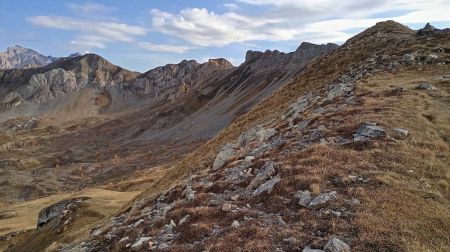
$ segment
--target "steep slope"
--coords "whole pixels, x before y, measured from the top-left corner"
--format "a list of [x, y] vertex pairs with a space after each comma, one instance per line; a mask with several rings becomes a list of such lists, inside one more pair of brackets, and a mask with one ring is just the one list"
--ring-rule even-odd
[[[195, 91], [171, 104], [166, 104], [162, 107], [158, 107], [159, 112], [151, 111], [145, 121], [139, 124], [139, 134], [140, 138], [160, 140], [169, 138], [189, 140], [201, 138], [210, 138], [240, 115], [246, 113], [258, 102], [269, 95], [274, 91], [290, 81], [295, 74], [303, 70], [308, 62], [337, 48], [336, 44], [316, 45], [308, 43], [302, 43], [296, 51], [291, 53], [284, 53], [277, 51], [256, 52], [252, 51], [247, 52], [245, 62], [238, 67], [230, 69], [219, 74], [215, 71], [210, 74], [194, 75], [203, 76], [202, 80], [188, 81], [179, 80], [178, 83], [188, 83], [186, 89]], [[174, 89], [173, 95], [182, 86], [178, 85]], [[214, 61], [205, 64], [218, 64]]]
[[[382, 22], [354, 37], [337, 50], [313, 62], [290, 83], [262, 102], [223, 131], [215, 138], [174, 166], [170, 174], [150, 184], [150, 188], [110, 221], [106, 220], [90, 234], [62, 251], [144, 251], [149, 249], [167, 251], [234, 251], [238, 248], [243, 251], [315, 251], [310, 248], [334, 251], [449, 251], [448, 233], [450, 220], [449, 181], [450, 131], [449, 92], [450, 34], [446, 32], [418, 33], [398, 23], [389, 21]], [[18, 248], [26, 248], [28, 241], [17, 244]]]

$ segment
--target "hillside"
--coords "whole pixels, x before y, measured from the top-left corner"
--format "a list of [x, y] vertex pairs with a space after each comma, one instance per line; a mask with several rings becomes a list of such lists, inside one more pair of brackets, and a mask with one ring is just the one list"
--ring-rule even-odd
[[[4, 100], [0, 113], [0, 173], [0, 200], [8, 204], [25, 201], [94, 186], [108, 186], [120, 190], [137, 190], [143, 187], [146, 181], [154, 181], [156, 175], [152, 174], [168, 164], [179, 160], [210, 138], [277, 88], [285, 84], [312, 59], [333, 50], [335, 45], [317, 45], [300, 46], [297, 53], [276, 53], [283, 56], [277, 59], [287, 63], [296, 54], [296, 61], [290, 63], [289, 71], [282, 66], [268, 68], [257, 66], [262, 61], [270, 61], [271, 52], [266, 52], [238, 67], [234, 67], [224, 59], [214, 59], [201, 64], [191, 60], [156, 68], [142, 74], [132, 72], [110, 63], [98, 55], [90, 54], [61, 60], [40, 68], [5, 70], [0, 73], [0, 95]], [[129, 185], [135, 176], [142, 176], [141, 172], [147, 175], [137, 184]]]
[[[110, 220], [105, 220], [94, 228], [89, 237], [77, 238], [73, 245], [65, 246], [62, 238], [52, 244], [53, 249], [59, 247], [66, 251], [143, 251], [148, 249], [166, 251], [332, 251], [448, 251], [450, 247], [448, 233], [450, 220], [449, 207], [449, 134], [449, 62], [450, 34], [446, 31], [431, 31], [427, 29], [418, 32], [392, 21], [379, 23], [349, 40], [335, 51], [312, 62], [290, 82], [226, 128], [216, 137], [170, 168], [166, 176], [148, 184], [149, 188]], [[47, 246], [53, 242], [42, 238], [53, 232], [48, 229], [38, 230], [11, 249], [23, 250], [30, 247]], [[47, 228], [62, 226], [63, 217], [48, 224]], [[67, 228], [78, 225], [75, 219]]]

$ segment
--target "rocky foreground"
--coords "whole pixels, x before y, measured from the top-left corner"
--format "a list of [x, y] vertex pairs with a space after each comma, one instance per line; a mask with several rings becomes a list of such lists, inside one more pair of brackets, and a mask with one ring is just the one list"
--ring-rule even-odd
[[[450, 136], [449, 120], [450, 62], [450, 33], [428, 26], [417, 32], [392, 21], [380, 23], [351, 39], [332, 53], [313, 62], [292, 82], [261, 103], [176, 167], [179, 175], [167, 175], [172, 181], [163, 186], [157, 182], [116, 216], [97, 225], [89, 235], [71, 244], [58, 240], [45, 242], [61, 251], [300, 251], [308, 252], [387, 251], [448, 251], [450, 247], [448, 232], [450, 228], [449, 174]], [[43, 211], [37, 234], [46, 226], [52, 230], [45, 234], [63, 235], [65, 227], [75, 224], [76, 203], [68, 201]], [[16, 244], [11, 251], [29, 248], [33, 241]]]

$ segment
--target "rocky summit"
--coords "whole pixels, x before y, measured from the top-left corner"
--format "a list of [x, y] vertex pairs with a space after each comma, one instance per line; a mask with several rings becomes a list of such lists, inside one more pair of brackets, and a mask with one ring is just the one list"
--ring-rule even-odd
[[243, 64], [235, 67], [225, 59], [211, 59], [203, 63], [187, 60], [155, 68], [143, 73], [134, 72], [112, 64], [98, 55], [90, 54], [64, 58], [41, 67], [0, 70], [0, 240], [0, 249], [7, 251], [257, 251], [349, 252], [354, 251], [450, 251], [448, 235], [450, 228], [449, 198], [450, 116], [450, 31], [428, 25], [416, 31], [392, 20], [376, 24], [349, 39], [343, 45], [302, 43], [294, 52], [284, 53], [277, 50], [247, 51]]

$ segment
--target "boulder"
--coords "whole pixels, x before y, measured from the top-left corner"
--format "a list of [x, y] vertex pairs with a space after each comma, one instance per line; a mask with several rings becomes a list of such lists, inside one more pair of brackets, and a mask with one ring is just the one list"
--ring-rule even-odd
[[353, 89], [353, 84], [349, 83], [340, 83], [335, 85], [334, 85], [332, 89], [328, 91], [327, 96], [327, 100], [332, 100], [338, 97], [342, 96], [352, 91]]
[[299, 199], [298, 204], [305, 207], [309, 205], [311, 201], [311, 193], [307, 190], [303, 191], [301, 190], [297, 192], [296, 193], [294, 196], [295, 198]]
[[272, 128], [264, 128], [261, 126], [256, 126], [244, 132], [239, 136], [238, 140], [238, 144], [243, 147], [247, 145], [252, 142], [263, 143], [270, 139], [273, 135], [274, 136], [277, 132], [278, 131]]
[[256, 188], [269, 178], [276, 172], [274, 168], [274, 164], [276, 164], [272, 161], [267, 161], [261, 168], [254, 179], [251, 181], [247, 188], [248, 189], [254, 189]]
[[402, 58], [403, 62], [404, 62], [408, 64], [414, 63], [415, 61], [415, 56], [412, 54], [405, 54], [405, 56], [404, 54]]
[[432, 64], [436, 62], [438, 58], [438, 56], [434, 54], [429, 54], [431, 55], [428, 55], [425, 59], [424, 63], [427, 64]]
[[253, 196], [258, 196], [265, 192], [267, 192], [269, 195], [277, 183], [281, 182], [281, 177], [282, 176], [278, 175], [272, 179], [267, 181], [263, 184], [258, 187], [253, 193]]
[[362, 126], [357, 130], [356, 134], [353, 134], [353, 139], [355, 142], [366, 141], [371, 138], [381, 138], [388, 137], [388, 135], [386, 131], [382, 128], [373, 124], [369, 123]]
[[235, 149], [235, 146], [231, 144], [227, 144], [223, 146], [221, 150], [216, 157], [215, 162], [214, 160], [213, 168], [211, 169], [216, 170], [222, 168], [227, 162], [239, 156], [239, 151]]
[[334, 237], [330, 239], [324, 247], [324, 250], [327, 252], [349, 252], [351, 251], [350, 246], [341, 240], [337, 238]]
[[236, 228], [237, 228], [241, 225], [240, 224], [237, 220], [234, 220], [231, 225], [231, 227]]
[[415, 88], [419, 90], [436, 90], [438, 89], [435, 87], [430, 83], [423, 82], [425, 83], [419, 83], [418, 86], [417, 84]]
[[321, 194], [313, 199], [309, 204], [308, 206], [313, 207], [324, 204], [328, 202], [337, 198], [337, 193], [336, 191], [333, 191], [329, 192]]

